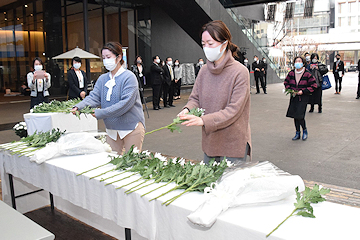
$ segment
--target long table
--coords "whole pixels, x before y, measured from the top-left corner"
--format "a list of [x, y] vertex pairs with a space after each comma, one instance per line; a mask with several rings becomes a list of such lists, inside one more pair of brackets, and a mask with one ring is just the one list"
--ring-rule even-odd
[[[149, 239], [164, 240], [175, 239], [194, 240], [205, 239], [209, 240], [230, 239], [266, 239], [266, 235], [291, 213], [294, 207], [295, 197], [272, 203], [246, 206], [231, 208], [219, 216], [215, 224], [210, 228], [204, 228], [194, 225], [186, 217], [201, 205], [206, 197], [203, 193], [193, 192], [185, 194], [168, 206], [161, 205], [163, 202], [181, 192], [181, 189], [168, 194], [153, 201], [148, 201], [175, 185], [169, 185], [143, 197], [140, 196], [156, 187], [150, 186], [130, 194], [124, 194], [125, 190], [129, 189], [132, 185], [119, 189], [115, 189], [140, 177], [135, 175], [117, 183], [105, 186], [106, 183], [117, 179], [115, 178], [100, 182], [100, 178], [88, 179], [113, 167], [108, 165], [79, 176], [77, 174], [110, 161], [107, 153], [73, 156], [66, 156], [52, 159], [40, 165], [29, 161], [29, 157], [12, 155], [7, 151], [0, 151], [0, 170], [2, 182], [3, 201], [11, 205], [10, 188], [8, 178], [10, 173], [14, 178], [14, 187], [17, 194], [40, 188], [50, 192], [54, 195], [55, 207], [84, 222], [106, 233], [119, 239], [125, 239], [125, 228], [131, 229], [132, 239]], [[292, 217], [267, 239], [281, 240], [314, 239], [357, 239], [360, 235], [358, 224], [360, 220], [360, 209], [328, 202], [314, 204], [314, 214], [317, 218]], [[49, 204], [49, 195], [45, 192], [39, 192], [17, 200], [17, 207], [20, 212], [26, 212]], [[105, 178], [116, 173], [111, 172], [101, 177]], [[116, 178], [126, 177], [127, 172]]]

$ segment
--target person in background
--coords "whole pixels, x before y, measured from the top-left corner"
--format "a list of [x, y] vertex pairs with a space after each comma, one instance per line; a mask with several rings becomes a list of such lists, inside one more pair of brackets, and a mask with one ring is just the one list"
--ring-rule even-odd
[[359, 74], [358, 72], [358, 84], [357, 95], [356, 99], [359, 99], [360, 97], [360, 58], [358, 61], [358, 66], [357, 66]]
[[84, 99], [87, 93], [87, 86], [88, 82], [87, 79], [86, 74], [84, 71], [80, 70], [81, 64], [81, 58], [75, 56], [72, 60], [72, 68], [67, 72], [67, 76], [69, 87], [68, 98], [71, 99], [77, 98]]
[[309, 53], [307, 51], [304, 55], [306, 61], [305, 68], [310, 71], [311, 57]]
[[313, 112], [314, 110], [314, 105], [317, 104], [318, 106], [318, 113], [322, 113], [322, 75], [326, 74], [326, 72], [324, 73], [321, 69], [320, 71], [321, 66], [320, 65], [324, 66], [323, 64], [319, 62], [319, 57], [317, 53], [312, 53], [311, 56], [310, 73], [314, 76], [317, 86], [316, 88], [311, 95], [309, 103], [310, 103], [311, 107], [309, 112]]
[[161, 88], [163, 81], [163, 69], [161, 65], [160, 64], [160, 59], [157, 55], [153, 57], [153, 62], [150, 68], [151, 78], [152, 82], [153, 96], [153, 108], [154, 110], [158, 110], [161, 109], [160, 104], [160, 96]]
[[134, 73], [137, 78], [138, 82], [139, 92], [141, 101], [144, 105], [144, 85], [146, 82], [144, 74], [145, 70], [144, 69], [142, 58], [141, 56], [136, 56], [135, 62], [134, 63], [131, 67], [131, 71]]
[[245, 65], [250, 73], [250, 69], [251, 67], [249, 63], [248, 58], [245, 58], [244, 61], [244, 67]]
[[196, 63], [195, 68], [195, 78], [196, 78], [200, 70], [204, 65], [204, 62], [202, 58], [199, 58], [198, 61], [198, 63]]
[[174, 74], [172, 58], [171, 57], [167, 57], [165, 66], [163, 66], [164, 74], [163, 72], [164, 81], [162, 87], [163, 85], [163, 101], [164, 107], [168, 108], [171, 107], [175, 107], [173, 104], [173, 100], [175, 84], [175, 78]]
[[[246, 162], [247, 155], [251, 155], [251, 137], [249, 119], [250, 111], [249, 73], [244, 65], [234, 59], [234, 55], [238, 53], [238, 48], [231, 40], [231, 34], [228, 28], [222, 21], [217, 20], [205, 24], [202, 28], [202, 44], [205, 55], [207, 59], [207, 64], [203, 66], [199, 73], [188, 102], [183, 109], [178, 115], [181, 120], [187, 120], [181, 124], [188, 126], [200, 126], [202, 129], [202, 149], [204, 152], [204, 162], [207, 163], [214, 157], [216, 161], [220, 161], [226, 156], [227, 160], [234, 162]], [[192, 108], [201, 108], [205, 109], [205, 114], [200, 117], [187, 114]]]
[[264, 83], [266, 89], [267, 83], [267, 73], [268, 65], [266, 61], [266, 59], [264, 56], [262, 60], [264, 67], [264, 71], [263, 69], [264, 77]]
[[335, 94], [339, 94], [341, 93], [342, 85], [342, 77], [343, 77], [345, 72], [344, 69], [344, 63], [341, 59], [340, 53], [336, 55], [336, 60], [333, 64], [333, 71], [335, 82]]
[[259, 82], [260, 81], [262, 89], [263, 89], [264, 94], [267, 94], [266, 89], [266, 87], [264, 81], [264, 64], [263, 62], [259, 60], [259, 59], [255, 54], [254, 58], [254, 62], [252, 64], [252, 70], [254, 71], [254, 75], [256, 86], [257, 91], [256, 94], [258, 94], [260, 93]]
[[42, 58], [36, 57], [33, 59], [33, 67], [34, 71], [28, 73], [27, 76], [27, 80], [28, 86], [31, 90], [30, 97], [31, 95], [30, 109], [31, 109], [35, 106], [43, 102], [49, 103], [49, 92], [48, 90], [51, 86], [51, 75], [44, 70], [43, 63], [41, 59]]
[[309, 99], [310, 94], [313, 93], [317, 86], [315, 79], [309, 71], [305, 68], [306, 60], [302, 57], [298, 56], [294, 58], [294, 63], [295, 69], [291, 70], [288, 74], [284, 82], [285, 89], [287, 89], [295, 91], [294, 95], [290, 93], [290, 100], [287, 112], [286, 117], [293, 118], [295, 126], [296, 133], [292, 140], [300, 140], [300, 125], [303, 130], [302, 140], [306, 140], [308, 137], [308, 132], [306, 127], [305, 118], [306, 109]]
[[176, 59], [174, 63], [174, 67], [175, 85], [174, 100], [182, 98], [181, 97], [180, 95], [181, 91], [181, 87], [182, 71], [182, 67], [178, 59]]
[[21, 95], [26, 96], [30, 96], [31, 91], [29, 87], [28, 88], [27, 83], [25, 80], [20, 87], [19, 89], [21, 94]]
[[101, 75], [96, 82], [95, 87], [85, 99], [76, 105], [72, 110], [74, 113], [78, 110], [80, 110], [87, 106], [94, 108], [101, 107], [100, 109], [96, 109], [93, 116], [99, 119], [103, 119], [105, 124], [107, 135], [107, 141], [113, 150], [119, 154], [123, 154], [123, 148], [127, 152], [133, 145], [141, 151], [145, 132], [145, 119], [138, 89], [138, 82], [135, 75], [130, 71], [121, 66], [124, 62], [122, 48], [121, 44], [117, 42], [108, 42], [103, 47], [101, 51], [104, 65], [109, 72]]

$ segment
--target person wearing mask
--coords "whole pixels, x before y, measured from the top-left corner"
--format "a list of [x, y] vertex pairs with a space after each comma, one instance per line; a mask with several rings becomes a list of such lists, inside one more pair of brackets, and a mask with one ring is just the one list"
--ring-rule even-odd
[[339, 94], [341, 93], [342, 85], [342, 79], [344, 75], [345, 71], [344, 70], [344, 63], [341, 59], [340, 53], [336, 55], [336, 60], [333, 65], [333, 71], [335, 82], [335, 94]]
[[145, 120], [142, 106], [138, 89], [138, 82], [136, 76], [129, 70], [125, 69], [122, 65], [124, 63], [121, 43], [116, 42], [108, 42], [103, 47], [101, 51], [104, 65], [109, 72], [101, 75], [96, 82], [94, 88], [87, 97], [72, 109], [73, 113], [87, 106], [94, 108], [101, 107], [95, 110], [93, 116], [99, 119], [103, 119], [105, 124], [107, 135], [107, 141], [113, 150], [122, 155], [124, 147], [127, 152], [133, 145], [141, 151], [145, 132]]
[[[199, 73], [188, 102], [183, 109], [178, 115], [181, 120], [185, 120], [182, 124], [186, 126], [200, 126], [202, 129], [202, 149], [204, 153], [204, 162], [208, 163], [210, 159], [215, 158], [216, 161], [221, 161], [225, 156], [229, 161], [236, 162], [245, 162], [247, 158], [247, 154], [251, 156], [251, 138], [249, 118], [250, 112], [249, 73], [244, 65], [234, 59], [234, 55], [238, 53], [238, 47], [231, 41], [232, 37], [230, 31], [222, 21], [216, 20], [203, 25], [201, 33], [203, 50], [207, 59], [207, 64], [203, 66]], [[201, 108], [205, 109], [204, 115], [200, 117], [186, 114], [193, 108]]]
[[356, 99], [359, 99], [360, 97], [360, 58], [358, 61], [358, 66], [357, 66], [359, 74], [358, 75], [358, 84], [357, 95]]
[[153, 58], [153, 62], [150, 68], [150, 72], [151, 76], [153, 93], [153, 108], [154, 110], [158, 110], [161, 109], [160, 104], [160, 96], [161, 88], [163, 81], [163, 69], [161, 65], [160, 64], [160, 60], [159, 56], [154, 56]]
[[44, 70], [43, 65], [41, 58], [37, 57], [36, 56], [33, 60], [33, 67], [34, 71], [28, 73], [27, 75], [27, 79], [28, 87], [30, 88], [31, 92], [30, 94], [31, 98], [30, 105], [30, 109], [31, 109], [35, 106], [43, 102], [49, 103], [49, 93], [48, 89], [51, 87], [51, 75]]
[[163, 101], [164, 107], [168, 108], [171, 107], [175, 107], [173, 104], [173, 100], [175, 84], [175, 78], [174, 74], [172, 58], [171, 57], [167, 57], [165, 66], [163, 66], [164, 74], [163, 73], [164, 81], [162, 87], [163, 85]]
[[181, 97], [180, 95], [181, 91], [181, 87], [182, 71], [182, 67], [178, 59], [176, 59], [174, 63], [174, 67], [175, 85], [174, 100], [182, 98]]
[[245, 57], [244, 62], [244, 67], [245, 65], [250, 73], [250, 68], [251, 68], [247, 57], [246, 59]]
[[309, 100], [310, 94], [313, 93], [317, 86], [315, 79], [309, 71], [305, 67], [306, 61], [302, 56], [297, 56], [294, 60], [295, 69], [291, 70], [288, 74], [284, 82], [285, 89], [293, 90], [295, 94], [290, 94], [290, 100], [287, 112], [286, 117], [293, 118], [295, 126], [296, 133], [292, 140], [300, 140], [300, 125], [303, 130], [302, 140], [306, 140], [308, 137], [308, 132], [306, 126], [305, 120], [305, 116], [307, 104]]
[[254, 71], [254, 75], [256, 87], [257, 92], [255, 93], [258, 94], [260, 93], [259, 82], [260, 81], [262, 89], [263, 89], [264, 94], [267, 94], [266, 89], [266, 87], [264, 81], [264, 64], [263, 62], [259, 60], [259, 59], [255, 54], [254, 58], [254, 62], [252, 64], [252, 70]]
[[266, 88], [267, 85], [267, 72], [268, 66], [266, 58], [264, 57], [262, 60], [264, 67], [263, 74], [264, 72], [264, 84]]
[[318, 106], [318, 113], [322, 113], [322, 75], [327, 74], [327, 69], [325, 65], [319, 62], [319, 57], [317, 53], [312, 53], [311, 56], [310, 73], [314, 76], [317, 86], [317, 87], [312, 94], [309, 102], [311, 106], [309, 113], [314, 111], [314, 105], [317, 104]]
[[310, 71], [311, 57], [309, 53], [307, 52], [304, 54], [306, 62], [305, 67], [306, 69]]
[[142, 58], [141, 56], [136, 56], [134, 63], [131, 67], [131, 70], [135, 75], [137, 77], [139, 90], [140, 98], [143, 104], [145, 104], [144, 95], [144, 85], [146, 82], [146, 80], [144, 74], [144, 68]]
[[202, 58], [200, 58], [199, 57], [198, 62], [195, 66], [195, 78], [196, 78], [200, 70], [204, 64], [204, 62]]
[[69, 86], [69, 90], [68, 95], [69, 99], [80, 98], [80, 99], [84, 99], [87, 93], [87, 85], [88, 83], [86, 75], [84, 71], [80, 70], [81, 64], [81, 58], [75, 56], [72, 60], [72, 66], [73, 66], [67, 73], [68, 82]]

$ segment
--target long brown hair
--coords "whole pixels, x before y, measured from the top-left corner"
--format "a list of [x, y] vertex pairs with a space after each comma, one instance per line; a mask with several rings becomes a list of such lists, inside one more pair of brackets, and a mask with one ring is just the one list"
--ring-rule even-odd
[[101, 50], [101, 52], [105, 49], [109, 50], [111, 52], [117, 57], [120, 55], [121, 55], [121, 59], [120, 64], [122, 65], [124, 62], [123, 58], [122, 45], [118, 42], [109, 42], [105, 44]]
[[228, 28], [225, 24], [225, 23], [219, 20], [214, 20], [202, 26], [201, 34], [206, 31], [209, 32], [210, 36], [216, 41], [223, 43], [223, 42], [228, 41], [228, 44], [226, 50], [228, 50], [229, 49], [232, 53], [233, 57], [238, 57], [238, 46], [231, 41], [232, 37], [232, 36], [229, 29]]

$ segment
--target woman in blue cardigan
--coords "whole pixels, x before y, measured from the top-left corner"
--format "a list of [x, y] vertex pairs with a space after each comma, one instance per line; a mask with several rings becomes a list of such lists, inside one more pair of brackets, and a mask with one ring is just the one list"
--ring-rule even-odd
[[101, 75], [96, 82], [94, 89], [87, 97], [73, 108], [73, 112], [88, 106], [94, 108], [101, 107], [95, 110], [94, 116], [98, 119], [103, 119], [106, 127], [107, 137], [107, 141], [110, 145], [112, 149], [122, 155], [124, 147], [127, 152], [132, 145], [141, 150], [145, 132], [145, 123], [143, 111], [138, 89], [138, 82], [136, 76], [130, 71], [122, 67], [123, 62], [122, 47], [120, 43], [116, 42], [110, 42], [105, 44], [101, 51], [104, 65], [109, 72]]

